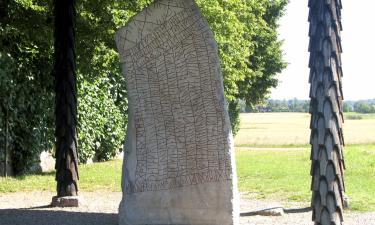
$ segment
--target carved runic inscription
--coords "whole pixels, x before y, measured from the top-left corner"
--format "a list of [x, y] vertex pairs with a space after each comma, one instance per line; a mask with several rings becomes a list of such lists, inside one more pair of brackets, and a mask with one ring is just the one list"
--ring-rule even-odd
[[135, 150], [136, 160], [135, 168], [128, 171], [129, 177], [125, 179], [125, 190], [129, 193], [172, 189], [186, 186], [210, 182], [218, 182], [231, 179], [230, 129], [224, 96], [217, 49], [213, 35], [205, 19], [201, 16], [197, 6], [190, 1], [164, 1], [157, 2], [131, 20], [129, 24], [117, 33], [116, 40], [127, 81], [130, 113], [125, 158]]

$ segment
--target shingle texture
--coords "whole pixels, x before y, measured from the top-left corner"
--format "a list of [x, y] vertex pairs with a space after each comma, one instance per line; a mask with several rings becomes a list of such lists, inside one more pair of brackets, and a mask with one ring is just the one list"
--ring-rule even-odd
[[311, 84], [310, 95], [311, 101], [310, 106], [311, 122], [310, 126], [311, 130], [311, 155], [312, 165], [311, 169], [312, 181], [311, 187], [312, 193], [312, 202], [313, 214], [312, 218], [316, 225], [339, 225], [343, 224], [343, 194], [345, 190], [344, 179], [343, 180], [345, 166], [343, 153], [344, 140], [342, 126], [343, 122], [342, 103], [343, 97], [341, 80], [342, 76], [341, 55], [342, 50], [340, 32], [342, 29], [340, 12], [342, 7], [340, 0], [309, 0], [309, 18], [310, 26], [309, 33], [310, 41], [309, 45], [310, 59], [309, 63], [310, 71], [309, 83]]

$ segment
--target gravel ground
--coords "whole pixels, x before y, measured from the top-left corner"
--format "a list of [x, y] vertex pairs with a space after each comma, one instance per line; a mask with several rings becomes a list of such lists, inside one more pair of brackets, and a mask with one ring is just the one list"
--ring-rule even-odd
[[[117, 208], [121, 197], [121, 193], [104, 191], [89, 192], [81, 193], [83, 197], [83, 203], [81, 207], [77, 208], [55, 208], [49, 206], [51, 200], [54, 193], [45, 191], [35, 192], [0, 194], [0, 225], [117, 225]], [[241, 210], [240, 225], [314, 225], [311, 221], [311, 212], [307, 207], [308, 203], [289, 203], [285, 208], [286, 213], [282, 216], [259, 216], [256, 212], [262, 210], [281, 206], [280, 203], [268, 200], [257, 200], [251, 199], [241, 196]], [[375, 225], [375, 211], [368, 213], [345, 213], [345, 225]]]

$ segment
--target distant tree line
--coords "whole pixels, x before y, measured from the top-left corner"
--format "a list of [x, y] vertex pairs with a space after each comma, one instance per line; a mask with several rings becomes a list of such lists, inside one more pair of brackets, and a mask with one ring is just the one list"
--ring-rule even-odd
[[375, 99], [370, 99], [372, 100], [368, 100], [350, 101], [346, 101], [344, 102], [343, 111], [345, 112], [349, 112], [368, 113], [375, 113]]
[[[309, 100], [300, 100], [295, 98], [293, 99], [285, 100], [280, 100], [268, 99], [265, 103], [256, 105], [257, 106], [251, 107], [247, 106], [244, 101], [240, 101], [240, 106], [241, 112], [309, 112]], [[344, 112], [370, 113], [375, 113], [375, 99], [371, 99], [369, 100], [347, 101], [344, 102], [343, 109]]]

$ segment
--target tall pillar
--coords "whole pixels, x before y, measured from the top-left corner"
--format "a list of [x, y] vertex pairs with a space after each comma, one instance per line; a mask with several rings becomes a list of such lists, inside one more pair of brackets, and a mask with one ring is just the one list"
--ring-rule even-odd
[[342, 108], [343, 104], [343, 98], [341, 78], [342, 78], [341, 53], [341, 40], [340, 31], [342, 30], [341, 19], [341, 0], [309, 0], [309, 6], [310, 10], [309, 15], [310, 28], [309, 32], [310, 40], [309, 46], [310, 58], [309, 66], [310, 68], [310, 76], [309, 81], [311, 85], [310, 93], [311, 135], [311, 155], [312, 165], [311, 169], [312, 181], [311, 187], [312, 191], [312, 202], [313, 216], [312, 218], [316, 225], [323, 225], [342, 224], [343, 220], [344, 190], [345, 192], [344, 177], [344, 171], [345, 167], [343, 154], [344, 142], [342, 126], [344, 120]]
[[78, 167], [77, 144], [77, 98], [75, 52], [75, 0], [54, 0], [55, 29], [55, 48], [54, 59], [55, 61], [53, 73], [55, 77], [55, 107], [56, 131], [55, 129], [56, 143], [56, 169], [57, 195], [53, 200], [53, 205], [70, 206], [76, 206], [77, 201], [70, 201], [65, 201], [64, 197], [78, 195]]

